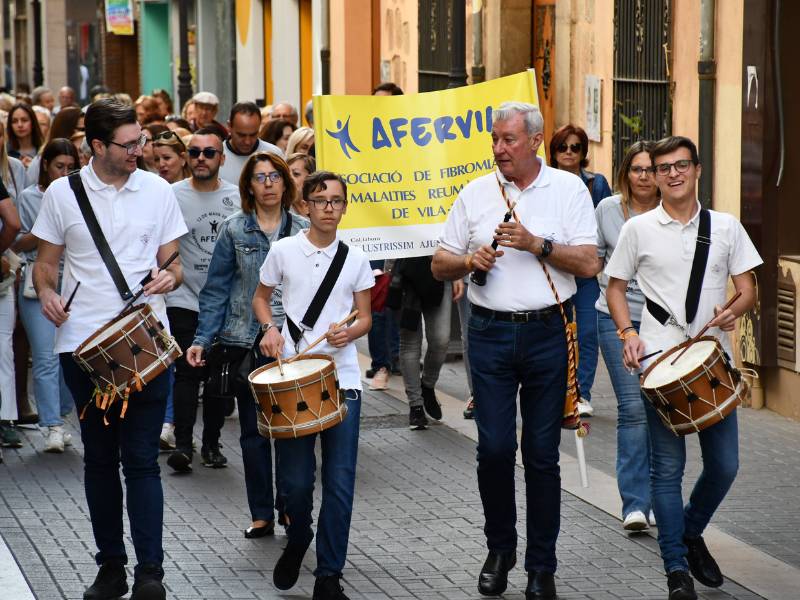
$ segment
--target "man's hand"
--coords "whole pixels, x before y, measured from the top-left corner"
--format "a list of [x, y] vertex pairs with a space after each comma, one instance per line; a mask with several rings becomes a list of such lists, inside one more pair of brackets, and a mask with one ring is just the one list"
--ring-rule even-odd
[[266, 357], [278, 357], [282, 352], [284, 345], [284, 337], [279, 333], [278, 328], [273, 326], [263, 336], [259, 346], [261, 353]]
[[479, 248], [471, 257], [472, 270], [479, 270], [488, 271], [492, 269], [496, 261], [496, 259], [505, 253], [501, 250], [496, 250], [491, 247], [491, 245], [484, 245]]
[[337, 328], [337, 324], [333, 323], [330, 326], [326, 336], [327, 343], [333, 347], [338, 348], [342, 348], [351, 342], [348, 331], [348, 327]]
[[51, 288], [47, 288], [41, 291], [39, 298], [40, 299], [42, 312], [46, 318], [52, 322], [58, 327], [68, 319], [69, 315], [63, 308], [66, 303], [65, 299], [63, 298]]
[[729, 332], [734, 330], [735, 326], [736, 316], [730, 308], [723, 310], [721, 306], [717, 305], [714, 308], [715, 317], [709, 324], [709, 328], [714, 327], [718, 327], [723, 331]]
[[193, 367], [200, 367], [205, 366], [206, 362], [203, 357], [204, 351], [204, 347], [197, 345], [191, 345], [186, 352], [186, 360], [189, 365]]
[[464, 293], [465, 286], [463, 280], [459, 280], [452, 281], [452, 301], [456, 302], [461, 299]]
[[144, 286], [144, 294], [147, 296], [158, 294], [163, 294], [174, 290], [177, 280], [174, 274], [167, 269], [161, 270], [154, 266], [150, 273], [152, 280]]
[[636, 369], [640, 368], [639, 358], [645, 354], [645, 347], [644, 343], [638, 335], [632, 335], [625, 339], [623, 343], [623, 364], [629, 369]]
[[541, 245], [536, 236], [532, 234], [521, 224], [517, 222], [506, 222], [498, 225], [494, 238], [498, 241], [498, 245], [523, 251], [527, 251], [536, 254], [535, 249]]

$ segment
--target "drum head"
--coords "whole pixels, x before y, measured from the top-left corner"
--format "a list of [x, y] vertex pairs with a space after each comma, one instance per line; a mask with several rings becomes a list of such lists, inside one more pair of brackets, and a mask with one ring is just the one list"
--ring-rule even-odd
[[130, 323], [142, 317], [142, 308], [124, 316], [106, 326], [104, 330], [82, 348], [81, 353], [91, 349], [100, 344]]
[[685, 376], [704, 363], [713, 353], [717, 346], [717, 342], [713, 340], [701, 340], [691, 345], [674, 365], [671, 364], [680, 350], [675, 349], [655, 363], [647, 376], [642, 382], [642, 388], [654, 389], [672, 383]]
[[310, 358], [306, 359], [300, 359], [291, 363], [283, 363], [282, 366], [284, 372], [282, 376], [276, 362], [268, 368], [254, 375], [250, 381], [254, 384], [268, 384], [284, 382], [290, 382], [320, 371], [332, 362], [328, 360], [317, 358]]

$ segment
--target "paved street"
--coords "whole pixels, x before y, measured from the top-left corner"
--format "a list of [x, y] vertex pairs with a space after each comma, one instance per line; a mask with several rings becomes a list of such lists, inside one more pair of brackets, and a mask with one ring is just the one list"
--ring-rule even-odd
[[[407, 430], [407, 405], [388, 393], [366, 393], [364, 402], [356, 500], [345, 585], [350, 598], [477, 598], [476, 577], [484, 557], [481, 510], [474, 473], [474, 442], [444, 423], [421, 433]], [[240, 532], [248, 523], [236, 421], [229, 419], [224, 430], [224, 450], [232, 465], [226, 470], [208, 470], [197, 465], [192, 476], [178, 476], [164, 465], [166, 581], [170, 599], [300, 598], [312, 595], [314, 554], [308, 553], [298, 585], [288, 593], [280, 593], [271, 585], [271, 570], [286, 540], [281, 531], [273, 538], [246, 541]], [[77, 599], [94, 577], [93, 543], [83, 495], [80, 445], [60, 456], [41, 453], [42, 439], [37, 431], [27, 430], [24, 448], [5, 452], [5, 463], [1, 466], [0, 531], [36, 599], [47, 600], [60, 598]], [[796, 566], [800, 551], [790, 535], [793, 501], [797, 483], [799, 426], [767, 412], [742, 411], [742, 473], [715, 524], [743, 541]], [[666, 588], [655, 540], [651, 535], [626, 536], [616, 517], [565, 491], [559, 553], [558, 588], [562, 599], [666, 598]], [[592, 468], [613, 472], [613, 411], [605, 373], [599, 375], [595, 397], [598, 411], [587, 447]], [[726, 572], [729, 581], [718, 591], [698, 586], [702, 599], [749, 599], [762, 597], [735, 583], [738, 574]], [[464, 371], [460, 362], [447, 363], [441, 390], [461, 398]], [[507, 598], [524, 598], [525, 573], [519, 565], [513, 572]], [[575, 451], [569, 435], [565, 434], [564, 452]], [[518, 489], [522, 490], [523, 472], [518, 469]], [[0, 589], [0, 600], [13, 600]], [[0, 573], [1, 582], [10, 573]]]

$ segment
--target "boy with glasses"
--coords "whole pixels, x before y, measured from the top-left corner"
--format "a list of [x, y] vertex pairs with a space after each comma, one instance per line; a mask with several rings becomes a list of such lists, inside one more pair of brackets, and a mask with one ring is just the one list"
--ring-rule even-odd
[[[173, 189], [189, 232], [179, 239], [179, 248], [184, 266], [184, 286], [167, 296], [167, 312], [173, 335], [184, 353], [176, 362], [173, 392], [176, 447], [167, 460], [167, 464], [178, 472], [191, 472], [193, 450], [192, 439], [198, 404], [199, 387], [204, 375], [203, 368], [190, 366], [185, 356], [194, 339], [198, 323], [200, 291], [205, 284], [220, 224], [241, 207], [238, 187], [219, 178], [220, 167], [226, 162], [222, 149], [223, 142], [214, 129], [200, 129], [192, 135], [187, 151], [191, 177], [173, 184]], [[222, 468], [227, 467], [227, 458], [219, 451], [219, 439], [225, 416], [225, 403], [208, 399], [203, 405], [203, 428], [201, 454], [203, 467]]]
[[[313, 538], [311, 523], [315, 470], [315, 443], [319, 436], [322, 450], [322, 500], [318, 522], [316, 579], [313, 600], [348, 600], [339, 583], [345, 564], [353, 502], [361, 401], [361, 381], [354, 341], [368, 332], [371, 326], [370, 293], [374, 280], [367, 258], [359, 248], [349, 247], [336, 282], [315, 323], [310, 329], [301, 330], [299, 341], [292, 343], [290, 322], [300, 324], [340, 247], [336, 234], [338, 225], [346, 211], [347, 186], [342, 177], [323, 170], [308, 177], [303, 185], [303, 197], [309, 208], [310, 227], [294, 236], [275, 242], [260, 270], [260, 282], [253, 300], [253, 309], [264, 333], [260, 347], [265, 356], [291, 356], [325, 333], [325, 342], [315, 350], [334, 357], [341, 389], [349, 411], [343, 422], [321, 433], [293, 439], [275, 440], [281, 476], [280, 489], [289, 523], [287, 528], [288, 542], [273, 571], [273, 583], [281, 590], [290, 589], [296, 582], [304, 555]], [[274, 287], [282, 285], [282, 299], [286, 317], [281, 335], [272, 324], [270, 301]], [[338, 329], [333, 326], [350, 313], [354, 305], [358, 312], [355, 321]]]
[[[649, 152], [662, 201], [659, 206], [626, 222], [605, 271], [609, 281], [606, 295], [610, 312], [623, 342], [623, 363], [630, 369], [645, 368], [652, 360], [640, 360], [644, 355], [667, 350], [697, 334], [710, 321], [707, 334], [717, 338], [728, 355], [733, 356], [728, 332], [733, 331], [736, 319], [755, 304], [756, 294], [749, 271], [763, 262], [740, 222], [730, 214], [703, 210], [696, 197], [696, 185], [701, 173], [696, 147], [689, 138], [674, 136], [658, 141]], [[733, 483], [738, 469], [738, 429], [736, 412], [698, 434], [702, 450], [703, 470], [695, 485], [688, 503], [684, 507], [681, 484], [685, 466], [685, 440], [667, 429], [650, 403], [645, 402], [651, 447], [651, 497], [659, 531], [658, 541], [667, 576], [670, 600], [693, 600], [697, 598], [691, 575], [706, 586], [717, 587], [724, 583], [721, 571], [703, 542], [702, 533]], [[696, 250], [704, 243], [708, 244], [708, 255], [696, 308], [686, 297]], [[632, 323], [626, 297], [627, 283], [635, 278], [646, 299], [638, 335]], [[741, 296], [730, 308], [723, 310], [729, 276]], [[711, 234], [704, 240], [700, 231], [707, 218]]]

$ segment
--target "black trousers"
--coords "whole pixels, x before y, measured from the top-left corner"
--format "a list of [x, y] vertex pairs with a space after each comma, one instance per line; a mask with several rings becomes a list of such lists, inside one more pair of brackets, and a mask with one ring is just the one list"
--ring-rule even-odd
[[[176, 448], [188, 453], [192, 451], [192, 438], [197, 412], [200, 384], [206, 376], [204, 368], [189, 366], [184, 355], [193, 342], [198, 322], [198, 313], [184, 308], [168, 308], [167, 311], [171, 332], [184, 354], [176, 363], [173, 393]], [[203, 402], [203, 425], [202, 446], [217, 446], [225, 418], [223, 402], [210, 399]]]

